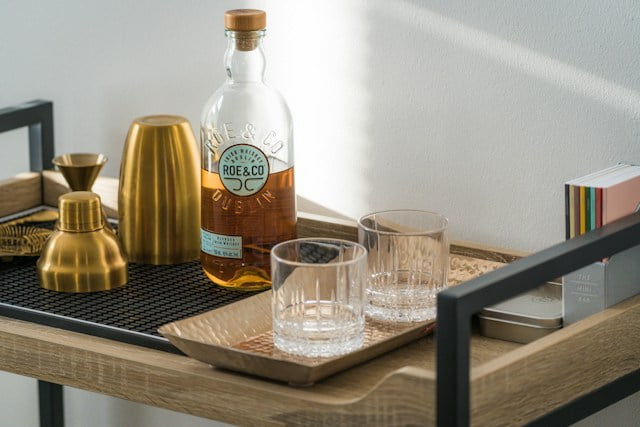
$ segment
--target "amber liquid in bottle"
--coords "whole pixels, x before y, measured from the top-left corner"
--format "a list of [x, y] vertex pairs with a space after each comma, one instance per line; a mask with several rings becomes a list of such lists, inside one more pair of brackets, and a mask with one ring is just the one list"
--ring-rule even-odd
[[227, 40], [224, 62], [227, 79], [211, 96], [204, 107], [200, 122], [202, 163], [201, 262], [206, 274], [216, 285], [239, 290], [257, 290], [270, 288], [270, 250], [277, 243], [294, 238], [296, 233], [296, 206], [294, 186], [293, 127], [290, 111], [283, 97], [263, 80], [266, 64], [263, 46], [266, 23], [266, 13], [256, 10], [233, 10], [225, 13], [225, 32]]
[[270, 270], [270, 250], [276, 243], [296, 237], [296, 212], [293, 167], [281, 172], [270, 174], [264, 187], [257, 193], [247, 197], [236, 196], [225, 189], [218, 173], [202, 170], [202, 228], [219, 234], [242, 237], [242, 259], [217, 257], [201, 251], [201, 263], [206, 274], [216, 285], [241, 290], [257, 290], [271, 287]]

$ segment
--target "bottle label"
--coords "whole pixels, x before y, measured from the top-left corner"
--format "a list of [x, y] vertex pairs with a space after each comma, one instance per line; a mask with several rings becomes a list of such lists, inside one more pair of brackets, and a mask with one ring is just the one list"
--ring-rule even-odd
[[217, 234], [201, 228], [201, 250], [209, 255], [226, 258], [231, 258], [242, 259], [242, 237], [240, 236]]
[[260, 191], [266, 183], [269, 175], [269, 167], [266, 155], [258, 148], [252, 145], [246, 144], [237, 144], [228, 148], [222, 153], [219, 163], [219, 173], [222, 183], [227, 190], [231, 193], [238, 196], [250, 196]]

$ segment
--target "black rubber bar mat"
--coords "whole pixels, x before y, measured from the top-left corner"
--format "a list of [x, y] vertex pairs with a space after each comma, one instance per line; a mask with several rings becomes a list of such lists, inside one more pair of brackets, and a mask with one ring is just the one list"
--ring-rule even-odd
[[[63, 293], [43, 289], [38, 285], [36, 257], [15, 257], [10, 261], [0, 261], [0, 315], [123, 342], [176, 353], [181, 353], [156, 331], [159, 326], [208, 311], [251, 296], [256, 293], [229, 290], [215, 286], [206, 278], [198, 261], [176, 265], [158, 266], [134, 264], [129, 264], [129, 282], [123, 287], [108, 291], [81, 294]], [[53, 223], [46, 225], [53, 227]]]

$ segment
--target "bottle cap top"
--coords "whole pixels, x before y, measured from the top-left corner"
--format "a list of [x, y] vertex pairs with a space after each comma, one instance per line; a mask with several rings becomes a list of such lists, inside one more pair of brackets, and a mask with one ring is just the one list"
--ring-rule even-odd
[[256, 31], [266, 29], [266, 14], [263, 10], [249, 9], [237, 9], [225, 12], [224, 19], [225, 27], [227, 30], [238, 31]]
[[59, 220], [58, 227], [61, 231], [80, 232], [86, 232], [98, 230], [103, 228], [101, 204], [99, 196], [95, 193], [84, 191], [76, 191], [59, 196]]

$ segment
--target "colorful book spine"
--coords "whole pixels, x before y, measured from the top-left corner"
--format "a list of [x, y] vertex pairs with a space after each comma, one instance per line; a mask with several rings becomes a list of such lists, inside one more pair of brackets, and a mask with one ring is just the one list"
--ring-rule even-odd
[[585, 192], [585, 232], [587, 232], [591, 230], [590, 225], [591, 225], [590, 220], [591, 209], [591, 205], [590, 201], [591, 195], [590, 191], [588, 187], [583, 187]]
[[593, 186], [589, 188], [590, 194], [590, 225], [589, 229], [594, 231], [597, 227], [596, 217], [597, 213], [596, 202], [596, 190]]
[[602, 226], [602, 199], [603, 189], [601, 188], [596, 188], [596, 227], [598, 228]]
[[620, 163], [608, 168], [565, 182], [564, 194], [565, 200], [565, 233], [567, 240], [604, 226], [613, 221], [640, 210], [640, 165]]
[[566, 224], [566, 238], [569, 239], [575, 237], [575, 212], [574, 189], [574, 185], [565, 185], [565, 196], [568, 201], [568, 205], [566, 208], [566, 213], [568, 216], [568, 224]]
[[580, 208], [580, 215], [579, 213], [580, 219], [579, 234], [584, 234], [586, 231], [586, 192], [584, 187], [580, 186], [579, 189], [580, 200], [579, 204]]
[[579, 186], [573, 186], [574, 194], [574, 237], [580, 235], [580, 197]]

